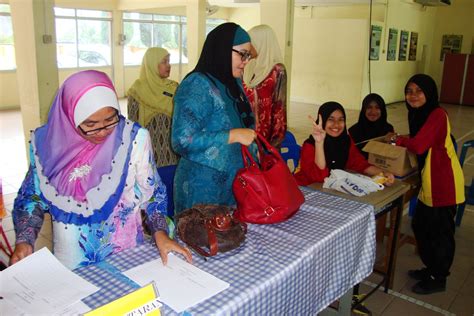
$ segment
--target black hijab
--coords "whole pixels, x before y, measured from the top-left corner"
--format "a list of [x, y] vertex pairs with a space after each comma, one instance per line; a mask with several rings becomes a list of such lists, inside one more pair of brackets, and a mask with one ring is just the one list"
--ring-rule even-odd
[[434, 80], [430, 76], [423, 74], [416, 74], [409, 79], [405, 87], [405, 94], [407, 90], [410, 83], [414, 83], [422, 90], [424, 94], [426, 99], [426, 103], [422, 106], [418, 108], [414, 108], [409, 105], [406, 100], [406, 106], [408, 110], [408, 119], [409, 125], [410, 137], [414, 137], [418, 132], [424, 124], [432, 111], [439, 107], [437, 86]]
[[[366, 145], [363, 143], [358, 145], [357, 144], [364, 141], [378, 137], [383, 136], [390, 132], [394, 132], [393, 126], [387, 122], [387, 116], [386, 105], [384, 99], [379, 95], [375, 93], [368, 94], [363, 100], [362, 107], [359, 116], [358, 122], [349, 128], [349, 133], [356, 144], [359, 147], [360, 149]], [[373, 122], [366, 118], [366, 111], [370, 103], [375, 102], [379, 107], [381, 111], [381, 116], [377, 121]]]
[[203, 46], [202, 52], [195, 68], [188, 76], [192, 73], [199, 72], [205, 75], [215, 84], [214, 80], [209, 74], [218, 79], [226, 88], [226, 92], [230, 98], [234, 101], [234, 106], [240, 115], [242, 122], [245, 127], [252, 127], [254, 123], [254, 118], [251, 109], [250, 104], [238, 82], [239, 79], [234, 78], [232, 72], [232, 50], [234, 38], [236, 30], [240, 26], [234, 23], [225, 23], [218, 26], [208, 34]]
[[[340, 136], [336, 137], [333, 137], [328, 134], [326, 134], [324, 142], [324, 149], [326, 164], [329, 170], [336, 169], [345, 169], [349, 154], [350, 144], [350, 139], [345, 126], [344, 129]], [[325, 128], [327, 120], [334, 111], [339, 110], [343, 113], [344, 118], [344, 122], [346, 122], [346, 115], [343, 106], [336, 102], [330, 101], [321, 105], [318, 111], [318, 118], [315, 123], [318, 123], [320, 114], [323, 120], [322, 125], [323, 129]], [[305, 142], [315, 145], [315, 140], [311, 134]]]
[[[434, 80], [430, 76], [423, 74], [416, 74], [409, 79], [405, 87], [405, 95], [410, 83], [415, 83], [423, 92], [427, 102], [422, 106], [418, 108], [414, 108], [409, 105], [406, 100], [406, 106], [408, 110], [408, 115], [409, 131], [410, 137], [414, 137], [425, 123], [432, 111], [439, 107], [437, 86]], [[419, 170], [423, 169], [428, 151], [420, 155], [417, 155], [418, 165]]]

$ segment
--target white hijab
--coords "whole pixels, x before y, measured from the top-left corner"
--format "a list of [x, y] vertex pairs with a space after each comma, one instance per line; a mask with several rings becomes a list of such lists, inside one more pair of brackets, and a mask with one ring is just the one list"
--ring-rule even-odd
[[248, 87], [253, 88], [262, 82], [268, 75], [276, 64], [283, 62], [281, 51], [275, 34], [270, 26], [262, 24], [254, 27], [248, 31], [251, 38], [251, 42], [258, 54], [257, 58], [253, 59], [246, 65], [243, 78], [245, 83]]

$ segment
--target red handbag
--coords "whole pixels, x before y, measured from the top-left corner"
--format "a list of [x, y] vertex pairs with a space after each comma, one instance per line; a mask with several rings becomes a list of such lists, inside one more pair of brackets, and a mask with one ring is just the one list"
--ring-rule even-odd
[[244, 163], [244, 167], [238, 171], [233, 182], [233, 191], [237, 204], [237, 209], [234, 213], [234, 217], [240, 221], [245, 222], [259, 224], [268, 224], [281, 222], [286, 220], [296, 213], [301, 205], [304, 201], [304, 197], [290, 171], [287, 165], [275, 148], [270, 145], [261, 135], [257, 134], [257, 138], [256, 142], [258, 146], [260, 158], [260, 164], [257, 164], [246, 146], [242, 146], [242, 155]]

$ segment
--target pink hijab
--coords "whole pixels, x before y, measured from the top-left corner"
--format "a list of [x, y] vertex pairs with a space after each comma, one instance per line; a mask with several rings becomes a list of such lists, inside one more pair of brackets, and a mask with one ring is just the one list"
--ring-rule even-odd
[[[91, 89], [98, 86], [106, 87], [116, 93], [112, 83], [105, 73], [93, 70], [89, 70], [73, 74], [62, 84], [56, 96], [49, 113], [48, 122], [34, 132], [34, 142], [36, 149], [35, 154], [38, 158], [42, 168], [41, 172], [47, 177], [49, 184], [53, 186], [60, 195], [69, 196], [81, 202], [86, 200], [86, 193], [100, 183], [102, 175], [110, 173], [112, 166], [112, 161], [122, 141], [124, 118], [120, 115], [120, 122], [104, 142], [100, 144], [94, 144], [83, 138], [78, 130], [74, 121], [74, 113], [78, 102], [85, 93]], [[115, 106], [111, 104], [103, 104], [103, 107]]]

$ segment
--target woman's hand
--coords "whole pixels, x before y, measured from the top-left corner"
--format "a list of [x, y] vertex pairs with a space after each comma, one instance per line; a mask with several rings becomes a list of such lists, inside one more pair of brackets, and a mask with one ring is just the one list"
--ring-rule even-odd
[[10, 258], [10, 265], [12, 265], [33, 253], [33, 248], [30, 244], [26, 243], [19, 243], [15, 245], [15, 249], [11, 257]]
[[248, 146], [254, 141], [257, 136], [255, 130], [247, 128], [238, 128], [234, 129], [231, 129], [229, 133], [229, 138], [228, 143], [230, 144], [235, 143], [239, 143], [243, 145]]
[[394, 175], [392, 173], [388, 172], [385, 172], [383, 173], [385, 178], [386, 178], [386, 181], [384, 183], [385, 186], [390, 186], [394, 183], [395, 179]]
[[311, 120], [313, 127], [312, 134], [314, 138], [316, 143], [321, 143], [324, 141], [326, 134], [326, 133], [322, 126], [323, 126], [322, 119], [321, 115], [318, 116], [318, 122], [317, 124], [315, 120], [311, 115], [307, 117]]
[[192, 263], [192, 255], [189, 249], [185, 247], [183, 247], [175, 241], [169, 238], [165, 231], [157, 231], [154, 235], [155, 242], [159, 251], [161, 259], [162, 259], [163, 265], [167, 264], [168, 257], [168, 253], [173, 251], [181, 254], [185, 257], [187, 262]]
[[398, 136], [398, 134], [393, 132], [390, 132], [386, 134], [384, 138], [384, 142], [389, 143], [395, 143]]

